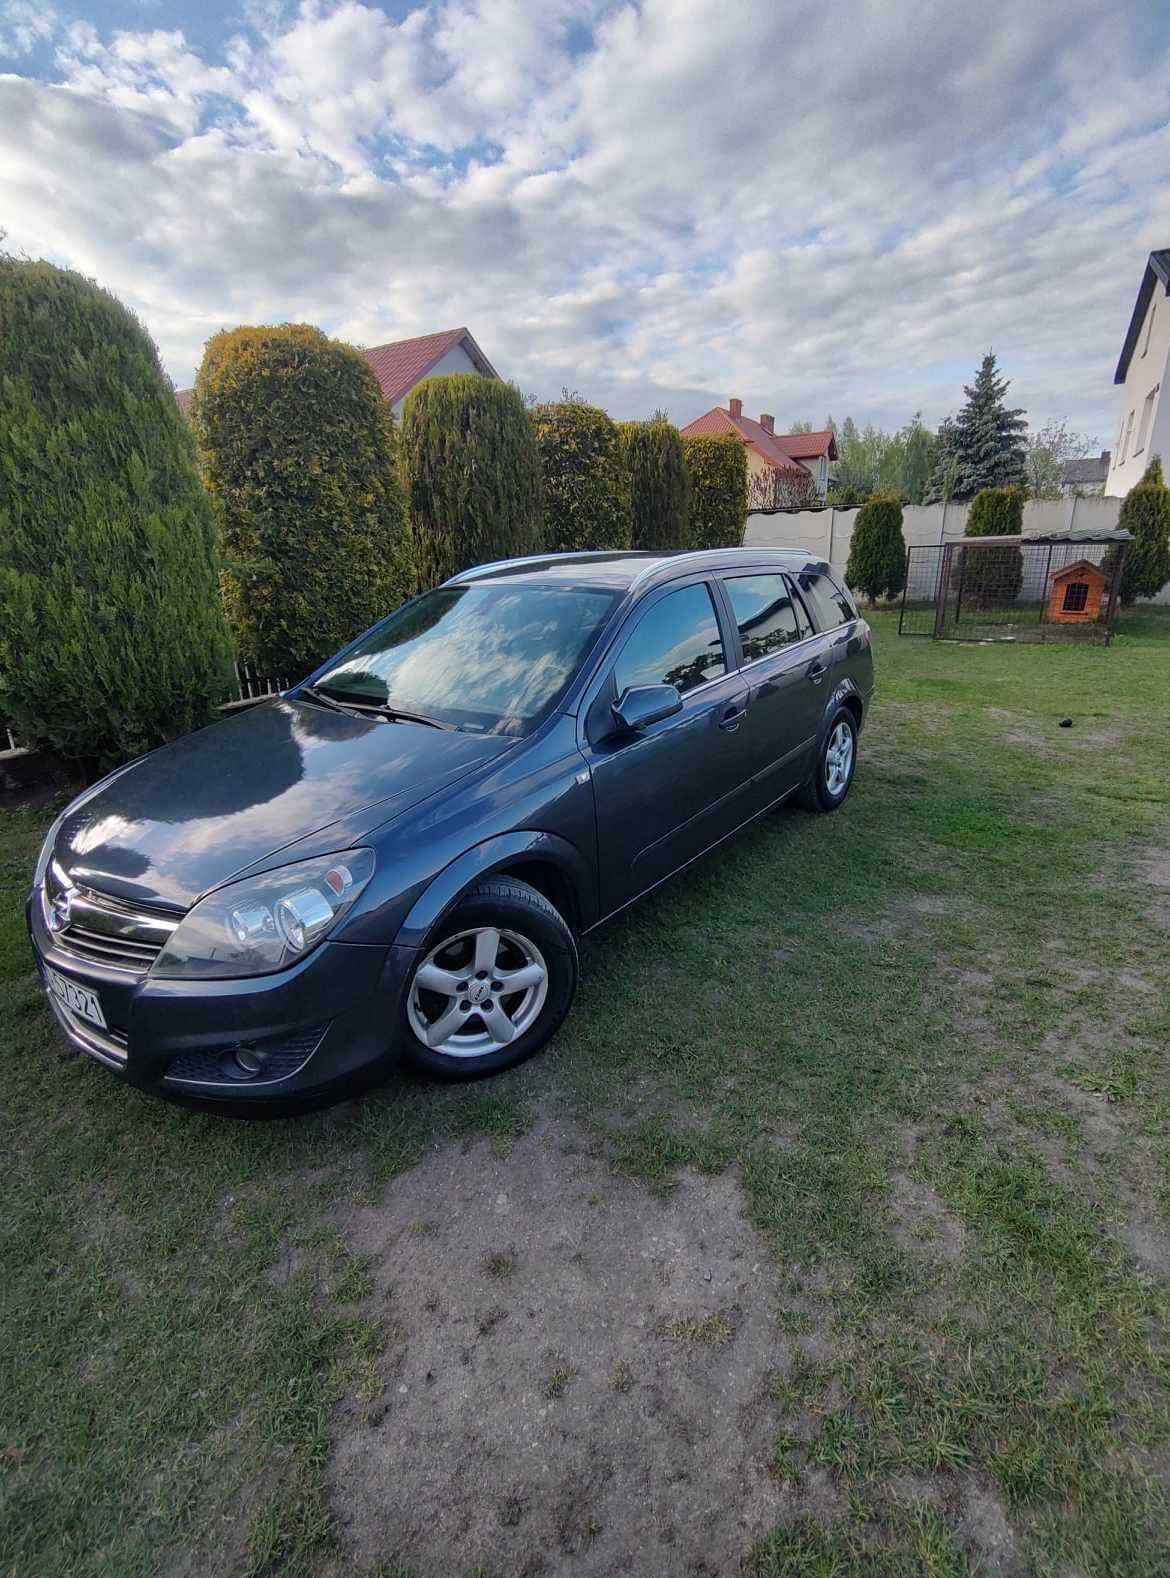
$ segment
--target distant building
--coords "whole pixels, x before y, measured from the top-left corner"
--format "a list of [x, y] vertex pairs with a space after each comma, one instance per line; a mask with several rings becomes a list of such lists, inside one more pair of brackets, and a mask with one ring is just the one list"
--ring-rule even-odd
[[[460, 328], [359, 350], [377, 376], [384, 396], [398, 418], [407, 395], [425, 377], [470, 372], [489, 378], [498, 378], [498, 374], [479, 347], [466, 327]], [[176, 391], [176, 398], [185, 412], [189, 409], [193, 389]]]
[[1150, 252], [1113, 380], [1122, 387], [1118, 434], [1104, 492], [1109, 496], [1124, 496], [1140, 479], [1153, 455], [1158, 454], [1170, 466], [1170, 400], [1164, 398], [1170, 351], [1170, 248]]
[[1105, 449], [1097, 458], [1085, 458], [1067, 461], [1062, 468], [1060, 484], [1061, 494], [1063, 498], [1101, 496], [1105, 493], [1111, 462], [1111, 452]]
[[680, 430], [684, 436], [716, 436], [733, 433], [745, 444], [748, 454], [749, 500], [758, 506], [823, 501], [828, 485], [828, 462], [838, 459], [835, 436], [831, 429], [819, 432], [775, 434], [773, 416], [763, 412], [757, 422], [743, 415], [742, 400], [732, 398], [727, 408], [715, 407]]

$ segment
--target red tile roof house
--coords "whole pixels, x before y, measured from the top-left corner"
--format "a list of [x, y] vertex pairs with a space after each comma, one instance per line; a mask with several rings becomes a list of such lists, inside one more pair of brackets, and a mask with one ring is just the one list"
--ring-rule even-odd
[[[371, 367], [396, 418], [400, 416], [403, 403], [411, 390], [426, 377], [456, 373], [475, 372], [487, 378], [498, 378], [498, 374], [481, 350], [466, 327], [455, 329], [360, 350]], [[189, 409], [193, 389], [176, 391], [176, 397], [184, 412]]]
[[728, 432], [737, 436], [747, 446], [749, 506], [755, 509], [823, 502], [828, 484], [828, 463], [838, 458], [833, 430], [805, 433], [775, 434], [773, 416], [763, 412], [757, 422], [743, 415], [741, 400], [732, 398], [728, 408], [716, 407], [681, 429], [683, 436], [717, 436]]

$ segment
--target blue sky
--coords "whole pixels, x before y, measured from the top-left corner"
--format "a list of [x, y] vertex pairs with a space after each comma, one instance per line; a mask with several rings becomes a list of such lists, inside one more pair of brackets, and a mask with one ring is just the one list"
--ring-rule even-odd
[[898, 425], [920, 408], [932, 423], [954, 409], [980, 356], [991, 345], [1034, 424], [1061, 417], [1105, 446], [1114, 440], [1113, 368], [1147, 251], [1170, 244], [1170, 10], [1149, 0], [982, 0], [840, 0], [819, 9], [766, 0], [444, 0], [423, 4], [192, 0], [0, 0], [0, 222], [9, 249], [74, 265], [109, 286], [142, 316], [177, 384], [188, 384], [208, 335], [239, 322], [305, 320], [364, 345], [467, 323], [502, 374], [542, 397], [571, 385], [623, 418], [664, 406], [680, 422], [735, 394], [782, 424], [832, 415]]

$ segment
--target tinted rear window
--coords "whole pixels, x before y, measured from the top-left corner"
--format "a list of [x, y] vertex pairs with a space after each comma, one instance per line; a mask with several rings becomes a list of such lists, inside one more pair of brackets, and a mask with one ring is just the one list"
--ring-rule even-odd
[[854, 620], [857, 614], [848, 593], [826, 574], [813, 571], [803, 571], [796, 577], [801, 594], [819, 629], [829, 630]]
[[802, 638], [810, 632], [803, 611], [795, 601], [790, 583], [784, 574], [774, 573], [728, 578], [725, 582], [740, 635], [745, 662], [752, 662]]

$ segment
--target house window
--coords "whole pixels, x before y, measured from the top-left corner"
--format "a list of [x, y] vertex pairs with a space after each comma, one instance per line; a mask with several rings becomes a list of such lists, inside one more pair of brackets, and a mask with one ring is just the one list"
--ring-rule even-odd
[[1156, 301], [1152, 306], [1147, 322], [1146, 333], [1142, 351], [1142, 357], [1146, 355], [1149, 349], [1150, 342], [1156, 311]]
[[1133, 452], [1135, 456], [1144, 450], [1149, 434], [1153, 416], [1154, 407], [1160, 386], [1155, 386], [1146, 397], [1143, 405], [1141, 419], [1139, 427], [1137, 443]]
[[1065, 589], [1063, 605], [1063, 612], [1079, 612], [1084, 611], [1087, 605], [1089, 588], [1088, 583], [1077, 581], [1068, 583]]
[[1132, 434], [1135, 412], [1131, 411], [1126, 422], [1123, 439], [1119, 447], [1118, 465], [1125, 464], [1130, 438]]

